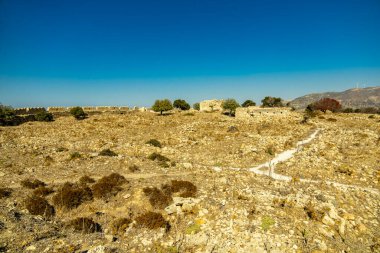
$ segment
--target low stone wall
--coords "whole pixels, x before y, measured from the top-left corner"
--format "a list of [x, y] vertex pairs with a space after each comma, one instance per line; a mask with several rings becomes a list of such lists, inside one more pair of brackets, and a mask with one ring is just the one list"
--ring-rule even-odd
[[235, 117], [239, 119], [258, 119], [272, 117], [286, 117], [290, 115], [291, 113], [291, 108], [286, 107], [274, 108], [265, 108], [254, 106], [250, 106], [252, 107], [240, 107], [236, 109]]
[[[129, 111], [129, 107], [123, 106], [119, 107], [113, 106], [85, 106], [81, 108], [86, 112], [104, 112]], [[72, 107], [49, 107], [48, 106], [47, 111], [54, 113], [57, 112], [69, 112]]]
[[223, 110], [222, 107], [223, 100], [205, 100], [201, 102], [200, 103], [200, 111], [206, 112], [206, 111], [210, 112], [213, 111], [221, 111]]
[[26, 107], [28, 108], [18, 108], [14, 110], [17, 116], [18, 115], [29, 115], [36, 114], [41, 112], [45, 112], [46, 110], [45, 108], [41, 107], [30, 107], [32, 108]]

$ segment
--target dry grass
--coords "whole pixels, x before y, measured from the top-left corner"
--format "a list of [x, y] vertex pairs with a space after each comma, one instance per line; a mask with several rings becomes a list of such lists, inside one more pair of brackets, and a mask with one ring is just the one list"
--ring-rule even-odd
[[136, 165], [132, 165], [128, 167], [129, 171], [134, 173], [135, 172], [136, 172], [140, 171], [140, 168]]
[[66, 182], [57, 192], [53, 197], [53, 201], [54, 205], [68, 209], [72, 209], [77, 207], [86, 201], [91, 201], [93, 198], [93, 196], [90, 188], [86, 186], [81, 186]]
[[40, 215], [48, 217], [54, 216], [55, 212], [55, 211], [54, 207], [47, 202], [47, 200], [41, 197], [35, 195], [31, 195], [33, 196], [28, 197], [24, 202], [26, 208], [29, 212], [30, 214], [35, 215]]
[[316, 209], [313, 204], [309, 203], [304, 207], [304, 210], [309, 218], [316, 221], [321, 221], [323, 217], [324, 213], [321, 211]]
[[126, 218], [121, 218], [114, 220], [111, 226], [111, 233], [115, 235], [120, 234], [121, 234], [125, 233], [126, 229], [132, 221], [130, 219]]
[[49, 188], [45, 186], [41, 186], [37, 188], [33, 191], [33, 193], [34, 195], [42, 197], [46, 196], [54, 192], [55, 191], [51, 188]]
[[79, 183], [82, 184], [90, 184], [95, 183], [95, 180], [92, 178], [86, 175], [84, 176], [83, 176], [79, 179]]
[[166, 192], [166, 193], [155, 187], [151, 188], [144, 188], [143, 190], [145, 194], [149, 199], [149, 201], [153, 207], [157, 208], [162, 209], [169, 205], [172, 201], [170, 194], [165, 194], [169, 192]]
[[171, 191], [174, 193], [179, 193], [179, 196], [182, 197], [195, 197], [195, 196], [197, 192], [197, 187], [192, 183], [188, 181], [174, 180], [172, 180], [171, 183]]
[[109, 149], [105, 149], [103, 150], [98, 154], [101, 156], [118, 156], [116, 155], [118, 154], [113, 151]]
[[155, 152], [153, 153], [152, 154], [148, 156], [148, 159], [155, 161], [164, 162], [169, 162], [170, 160], [170, 159], [158, 153]]
[[162, 146], [160, 142], [158, 140], [154, 139], [150, 139], [150, 140], [146, 142], [146, 144], [156, 147], [157, 147], [161, 148]]
[[6, 198], [11, 196], [12, 190], [12, 189], [6, 187], [2, 187], [1, 189], [0, 187], [0, 199], [2, 198]]
[[31, 189], [35, 189], [42, 186], [46, 186], [47, 185], [43, 182], [37, 179], [26, 179], [22, 181], [21, 180], [21, 185], [26, 188]]
[[156, 229], [161, 228], [165, 228], [168, 230], [170, 227], [170, 225], [164, 218], [160, 213], [152, 212], [148, 212], [139, 216], [135, 219], [137, 227], [140, 228]]
[[67, 223], [67, 227], [74, 229], [74, 231], [78, 232], [87, 233], [101, 232], [102, 230], [101, 226], [90, 218], [82, 217], [74, 219]]
[[102, 178], [92, 186], [92, 191], [95, 198], [109, 199], [111, 197], [115, 196], [118, 192], [122, 190], [121, 185], [128, 182], [123, 176], [117, 173], [113, 173], [108, 176], [106, 176]]

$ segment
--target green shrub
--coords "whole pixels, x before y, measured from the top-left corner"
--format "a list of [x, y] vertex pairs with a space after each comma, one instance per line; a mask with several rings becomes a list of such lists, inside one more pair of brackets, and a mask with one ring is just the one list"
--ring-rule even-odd
[[235, 111], [237, 107], [240, 107], [239, 103], [234, 99], [227, 99], [225, 100], [224, 100], [222, 104], [222, 108], [225, 110], [228, 110], [230, 116], [234, 115]]
[[174, 101], [173, 104], [174, 108], [175, 108], [183, 110], [188, 110], [190, 109], [190, 105], [184, 100], [180, 99], [178, 99]]
[[262, 103], [262, 107], [282, 107], [284, 106], [282, 98], [278, 97], [272, 97], [268, 96], [266, 97], [261, 101]]
[[71, 152], [70, 159], [72, 160], [82, 158], [82, 155], [78, 152], [73, 152], [72, 154]]
[[44, 122], [48, 122], [53, 121], [53, 115], [51, 113], [44, 111], [42, 112], [40, 112], [35, 115], [35, 119], [38, 121]]
[[261, 226], [264, 231], [267, 231], [271, 226], [275, 224], [275, 222], [272, 218], [268, 216], [264, 216], [261, 221]]
[[198, 110], [199, 112], [200, 108], [200, 103], [196, 102], [198, 103], [194, 103], [193, 105], [193, 109]]
[[81, 120], [86, 118], [86, 114], [83, 109], [82, 107], [76, 106], [78, 107], [74, 107], [70, 109], [70, 114], [76, 118], [77, 120]]
[[150, 139], [150, 140], [146, 142], [146, 144], [156, 147], [157, 147], [161, 148], [162, 146], [160, 142], [158, 140], [154, 139]]
[[254, 101], [250, 100], [246, 100], [242, 105], [242, 107], [256, 106], [256, 103]]

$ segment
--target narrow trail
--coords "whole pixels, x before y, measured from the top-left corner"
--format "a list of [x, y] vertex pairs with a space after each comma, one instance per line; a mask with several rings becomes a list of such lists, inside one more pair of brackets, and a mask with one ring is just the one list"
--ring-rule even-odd
[[[320, 131], [323, 131], [320, 129], [316, 129], [309, 137], [304, 140], [297, 142], [296, 147], [285, 151], [277, 155], [271, 160], [255, 167], [247, 169], [255, 174], [268, 176], [276, 180], [285, 181], [291, 181], [292, 177], [276, 173], [275, 168], [278, 163], [283, 162], [292, 158], [295, 154], [301, 150], [305, 144], [309, 143], [315, 139]], [[320, 180], [304, 179], [300, 179], [301, 182], [312, 183], [320, 183], [325, 182], [323, 183], [329, 184], [337, 188], [344, 189], [344, 190], [351, 189], [366, 191], [370, 192], [374, 194], [380, 194], [379, 190], [372, 188], [359, 186], [357, 185], [344, 184], [333, 181], [327, 180], [324, 181]], [[229, 169], [238, 171], [246, 169], [234, 168], [229, 168]], [[212, 168], [216, 171], [220, 171], [223, 169], [219, 167]]]

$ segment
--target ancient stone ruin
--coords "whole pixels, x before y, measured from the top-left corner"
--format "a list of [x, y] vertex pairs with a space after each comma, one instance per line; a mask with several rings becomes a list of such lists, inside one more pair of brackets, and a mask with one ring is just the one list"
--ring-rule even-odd
[[205, 111], [211, 112], [214, 111], [221, 111], [223, 110], [222, 107], [223, 100], [205, 100], [201, 102], [200, 103], [200, 111], [206, 112]]
[[280, 107], [266, 108], [255, 106], [252, 106], [248, 107], [240, 107], [236, 109], [235, 117], [241, 119], [261, 119], [271, 117], [288, 117], [291, 112], [291, 108], [285, 107]]

